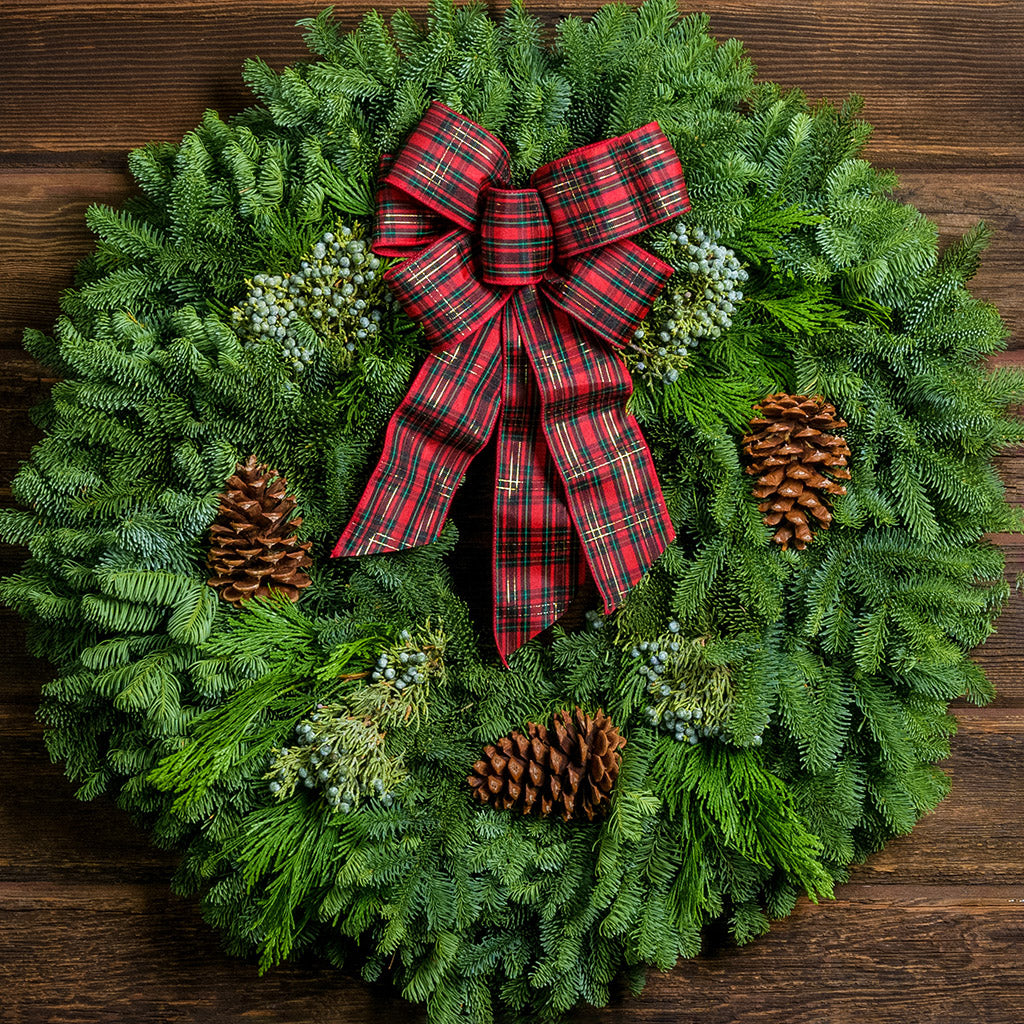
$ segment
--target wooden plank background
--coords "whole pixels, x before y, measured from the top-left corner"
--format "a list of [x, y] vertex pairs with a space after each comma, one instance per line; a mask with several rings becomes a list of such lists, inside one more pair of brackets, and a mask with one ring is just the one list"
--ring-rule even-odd
[[[719, 948], [652, 980], [643, 999], [623, 999], [605, 1011], [580, 1011], [579, 1022], [700, 1021], [704, 1024], [1019, 1023], [1024, 1019], [1024, 752], [1024, 600], [1018, 594], [992, 640], [977, 656], [999, 688], [999, 699], [988, 709], [956, 708], [961, 728], [950, 760], [954, 794], [915, 831], [856, 869], [833, 903], [815, 907], [805, 902], [765, 938], [743, 949]], [[50, 328], [76, 260], [91, 247], [82, 212], [93, 201], [117, 203], [130, 192], [124, 153], [151, 139], [177, 140], [211, 106], [228, 115], [250, 102], [238, 73], [245, 57], [259, 53], [278, 69], [307, 53], [293, 22], [322, 6], [302, 0], [4, 0], [0, 13], [0, 447], [0, 497], [10, 502], [10, 479], [35, 437], [26, 412], [49, 385], [44, 371], [19, 350], [22, 327]], [[409, 1014], [394, 995], [314, 964], [286, 967], [258, 979], [253, 965], [225, 956], [191, 903], [169, 895], [170, 858], [153, 850], [110, 802], [77, 803], [59, 768], [48, 764], [33, 711], [48, 668], [25, 655], [20, 621], [0, 610], [4, 657], [0, 687], [0, 1020], [6, 1024], [225, 1021], [361, 1023]], [[813, 98], [863, 93], [875, 131], [869, 156], [901, 173], [903, 195], [937, 220], [946, 241], [982, 217], [998, 232], [975, 284], [976, 293], [1000, 305], [1014, 336], [996, 364], [1024, 366], [1024, 172], [1023, 6], [1019, 0], [708, 1], [715, 35], [743, 37], [763, 76], [804, 90]], [[1013, 500], [1024, 501], [1024, 454], [1004, 456], [1000, 465]], [[592, 0], [567, 0], [537, 10], [548, 21], [571, 11], [590, 12]], [[1012, 572], [1024, 570], [1024, 541], [1001, 536]], [[5, 547], [0, 572], [16, 569], [22, 553]], [[360, 7], [347, 0], [336, 9], [353, 24]]]

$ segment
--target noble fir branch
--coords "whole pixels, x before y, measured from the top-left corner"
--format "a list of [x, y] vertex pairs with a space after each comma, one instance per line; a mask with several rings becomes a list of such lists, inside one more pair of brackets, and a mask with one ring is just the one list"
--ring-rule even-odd
[[980, 266], [982, 255], [992, 239], [992, 229], [983, 221], [979, 221], [975, 226], [967, 231], [963, 237], [945, 249], [938, 262], [938, 267], [941, 272], [954, 275], [961, 284], [965, 284], [975, 276]]

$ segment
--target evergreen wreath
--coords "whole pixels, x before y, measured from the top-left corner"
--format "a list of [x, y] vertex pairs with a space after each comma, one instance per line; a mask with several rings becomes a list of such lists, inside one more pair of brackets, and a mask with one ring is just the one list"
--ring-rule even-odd
[[[909, 829], [946, 794], [952, 698], [988, 702], [992, 688], [966, 654], [987, 637], [1009, 593], [1002, 556], [982, 535], [1022, 528], [991, 465], [993, 454], [1024, 439], [1009, 409], [1024, 396], [1024, 377], [980, 365], [1007, 336], [997, 312], [966, 291], [988, 237], [982, 224], [939, 254], [935, 225], [891, 196], [897, 180], [858, 157], [869, 133], [856, 101], [810, 107], [801, 93], [757, 83], [739, 41], [715, 42], [704, 15], [679, 16], [671, 0], [603, 6], [590, 20], [562, 19], [547, 46], [539, 22], [516, 4], [496, 24], [482, 7], [435, 0], [425, 28], [399, 10], [387, 24], [374, 10], [349, 34], [326, 12], [303, 23], [316, 61], [278, 73], [252, 59], [245, 75], [262, 103], [225, 122], [212, 112], [179, 145], [149, 144], [128, 158], [141, 193], [121, 210], [94, 206], [87, 217], [100, 242], [63, 301], [54, 338], [29, 330], [26, 347], [63, 378], [36, 417], [45, 435], [19, 473], [2, 535], [31, 551], [23, 571], [3, 581], [2, 596], [30, 622], [30, 647], [58, 667], [41, 703], [49, 750], [89, 799], [106, 790], [181, 856], [177, 886], [195, 892], [234, 952], [257, 952], [264, 969], [304, 949], [398, 983], [405, 998], [426, 1003], [431, 1021], [556, 1020], [582, 999], [601, 1006], [618, 975], [639, 991], [649, 964], [664, 970], [700, 951], [702, 928], [720, 919], [744, 943], [790, 912], [800, 894], [827, 898], [851, 864]], [[369, 249], [378, 158], [398, 146], [433, 99], [465, 114], [508, 145], [513, 184], [572, 149], [658, 121], [684, 166], [692, 212], [640, 240], [676, 270], [624, 355], [636, 385], [631, 404], [653, 454], [677, 537], [613, 616], [592, 610], [579, 631], [556, 627], [500, 663], [449, 580], [458, 530], [449, 522], [440, 541], [401, 553], [328, 561], [381, 446], [382, 431], [428, 345], [381, 282], [388, 263]]]

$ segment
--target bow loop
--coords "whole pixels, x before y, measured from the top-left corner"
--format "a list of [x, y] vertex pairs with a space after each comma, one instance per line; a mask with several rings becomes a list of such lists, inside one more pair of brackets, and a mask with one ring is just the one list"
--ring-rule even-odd
[[638, 234], [656, 225], [683, 215], [690, 207], [679, 159], [673, 147], [655, 122], [620, 136], [582, 147], [538, 169], [531, 177], [531, 183], [541, 195], [553, 227], [557, 255], [560, 260]]
[[438, 239], [421, 253], [390, 268], [384, 275], [385, 280], [408, 315], [422, 325], [428, 340], [434, 344], [449, 345], [475, 332], [495, 315], [509, 297], [509, 291], [487, 284], [474, 274], [471, 237], [466, 233], [454, 230]]
[[554, 254], [552, 227], [539, 193], [534, 189], [511, 190], [491, 188], [485, 192], [481, 217], [479, 240], [482, 278], [486, 283], [505, 286], [519, 286], [537, 283], [551, 264]]
[[476, 227], [480, 195], [489, 184], [507, 185], [509, 181], [510, 163], [507, 149], [493, 134], [442, 104], [434, 101], [398, 152], [385, 177], [385, 183], [466, 231], [472, 231]]
[[386, 154], [381, 157], [378, 173], [378, 186], [374, 236], [371, 246], [372, 251], [378, 255], [388, 257], [407, 257], [419, 251], [451, 230], [451, 224], [435, 212], [407, 195], [388, 181], [387, 175], [393, 159], [391, 155]]
[[566, 264], [553, 266], [544, 277], [541, 290], [550, 301], [593, 332], [615, 345], [624, 345], [645, 316], [673, 270], [669, 264], [629, 240], [623, 240], [576, 256]]

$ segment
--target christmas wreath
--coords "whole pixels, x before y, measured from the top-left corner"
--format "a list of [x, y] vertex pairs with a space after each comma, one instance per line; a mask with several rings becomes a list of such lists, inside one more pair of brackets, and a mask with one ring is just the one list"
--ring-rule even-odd
[[[278, 73], [253, 59], [246, 78], [262, 103], [225, 122], [212, 112], [179, 145], [151, 144], [128, 158], [141, 192], [122, 209], [89, 210], [98, 245], [65, 298], [53, 338], [30, 330], [26, 347], [63, 378], [37, 416], [45, 436], [18, 475], [2, 533], [31, 552], [1, 594], [30, 621], [30, 645], [58, 668], [42, 699], [48, 746], [87, 799], [107, 790], [181, 856], [178, 878], [239, 953], [257, 952], [265, 968], [304, 949], [394, 982], [439, 1022], [556, 1019], [581, 1000], [603, 1005], [617, 976], [639, 990], [649, 964], [665, 970], [700, 951], [702, 930], [718, 920], [745, 943], [807, 896], [827, 897], [848, 868], [932, 809], [946, 792], [952, 698], [989, 701], [990, 686], [966, 653], [986, 638], [1009, 593], [1001, 554], [982, 535], [1021, 528], [990, 462], [1024, 433], [1008, 411], [1024, 394], [1022, 375], [982, 367], [1007, 334], [997, 312], [966, 291], [987, 239], [983, 224], [939, 254], [935, 225], [891, 196], [897, 181], [858, 156], [869, 134], [856, 100], [810, 107], [802, 94], [758, 83], [738, 41], [715, 42], [702, 15], [680, 16], [668, 0], [562, 19], [550, 41], [522, 5], [492, 21], [485, 8], [435, 0], [424, 28], [403, 11], [342, 33], [329, 11], [304, 23], [316, 61]], [[459, 594], [460, 539], [447, 511], [468, 465], [494, 437], [492, 620], [484, 623]]]

